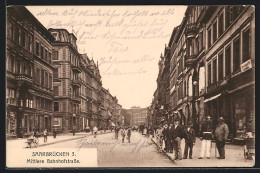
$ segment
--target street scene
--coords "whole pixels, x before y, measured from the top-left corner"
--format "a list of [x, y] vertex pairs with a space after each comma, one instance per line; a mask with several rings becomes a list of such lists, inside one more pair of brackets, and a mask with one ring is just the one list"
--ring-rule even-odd
[[[64, 161], [71, 163], [68, 167], [144, 167], [254, 167], [255, 161], [255, 7], [248, 5], [221, 5], [217, 6], [195, 5], [189, 6], [152, 6], [11, 6], [6, 8], [7, 21], [6, 26], [6, 157], [9, 165], [16, 167], [14, 161], [24, 163], [21, 167], [30, 168], [34, 162], [41, 163], [43, 167], [48, 167], [47, 157], [51, 152], [61, 154], [55, 160], [61, 164], [60, 157], [65, 154]], [[96, 160], [90, 166], [84, 158]], [[11, 159], [14, 155], [18, 155], [16, 159]], [[54, 167], [65, 167], [58, 164]], [[24, 158], [29, 156], [34, 158]]]

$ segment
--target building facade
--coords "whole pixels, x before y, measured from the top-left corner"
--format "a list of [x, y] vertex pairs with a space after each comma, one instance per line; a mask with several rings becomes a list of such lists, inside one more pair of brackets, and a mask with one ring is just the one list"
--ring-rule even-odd
[[21, 137], [25, 134], [36, 130], [41, 133], [44, 129], [51, 130], [52, 114], [53, 88], [52, 89], [53, 71], [51, 64], [52, 55], [51, 50], [51, 42], [53, 39], [52, 35], [41, 24], [25, 7], [19, 6], [7, 8], [7, 30], [6, 73], [6, 116], [7, 126], [6, 131], [7, 137], [10, 136]]
[[134, 106], [129, 109], [124, 109], [126, 115], [130, 116], [129, 121], [129, 125], [131, 126], [136, 125], [138, 126], [142, 124], [146, 124], [147, 126], [148, 121], [147, 116], [148, 118], [147, 113], [147, 108], [142, 108]]
[[36, 130], [41, 133], [46, 129], [51, 133], [54, 126], [64, 132], [68, 132], [72, 130], [82, 131], [87, 127], [93, 128], [95, 125], [105, 127], [111, 126], [112, 119], [117, 122], [121, 112], [122, 107], [118, 102], [117, 98], [112, 96], [108, 90], [103, 90], [100, 72], [99, 73], [98, 62], [96, 63], [85, 54], [80, 54], [77, 49], [76, 36], [65, 29], [56, 29], [52, 28], [46, 29], [25, 7], [19, 6], [7, 7], [7, 32], [6, 77], [6, 122], [7, 126], [6, 131], [7, 136], [21, 137], [25, 134], [29, 134]]
[[[174, 29], [168, 46], [172, 52], [170, 60], [170, 68], [168, 72], [170, 75], [170, 108], [164, 110], [174, 117], [180, 117], [182, 125], [186, 125], [187, 121], [191, 121], [197, 133], [199, 133], [201, 126], [201, 121], [208, 115], [212, 117], [214, 125], [216, 125], [218, 116], [223, 116], [226, 122], [231, 130], [230, 137], [237, 137], [236, 131], [241, 127], [246, 127], [247, 121], [255, 119], [255, 106], [254, 102], [255, 96], [255, 25], [255, 9], [251, 6], [235, 5], [237, 6], [188, 6], [181, 24]], [[162, 95], [158, 91], [158, 96], [154, 97], [152, 104], [154, 112], [158, 111], [157, 103], [160, 103]], [[160, 67], [159, 73], [157, 81], [166, 81], [161, 74], [164, 67]], [[164, 88], [159, 84], [156, 91]], [[161, 58], [159, 63], [163, 60]]]

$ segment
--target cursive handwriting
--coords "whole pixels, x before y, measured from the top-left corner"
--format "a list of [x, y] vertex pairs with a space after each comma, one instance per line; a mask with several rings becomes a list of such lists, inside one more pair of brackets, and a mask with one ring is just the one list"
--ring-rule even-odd
[[151, 144], [148, 143], [147, 140], [142, 140], [141, 138], [138, 142], [130, 143], [121, 143], [121, 141], [119, 140], [107, 142], [103, 142], [99, 141], [96, 139], [95, 140], [93, 139], [89, 141], [88, 141], [86, 137], [84, 138], [82, 138], [76, 141], [76, 145], [78, 148], [78, 152], [81, 148], [89, 146], [110, 146], [110, 147], [109, 151], [112, 152], [115, 148], [120, 146], [125, 147], [134, 147], [129, 151], [132, 153], [137, 152], [135, 153], [139, 153], [141, 149], [145, 148], [150, 147]]

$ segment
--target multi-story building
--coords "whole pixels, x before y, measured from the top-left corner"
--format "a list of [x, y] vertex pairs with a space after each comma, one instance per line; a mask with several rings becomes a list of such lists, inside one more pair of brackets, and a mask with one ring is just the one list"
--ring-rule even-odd
[[67, 132], [73, 129], [80, 130], [79, 119], [80, 121], [80, 110], [79, 106], [81, 102], [80, 91], [81, 83], [80, 79], [81, 67], [80, 68], [81, 56], [77, 50], [76, 39], [75, 34], [71, 33], [64, 29], [54, 29], [50, 28], [49, 32], [54, 36], [55, 40], [52, 44], [53, 46], [53, 56], [52, 60], [53, 62], [54, 80], [53, 84], [54, 100], [54, 125], [60, 125], [63, 131]]
[[52, 89], [53, 70], [51, 64], [52, 55], [51, 50], [51, 41], [54, 39], [48, 31], [25, 7], [19, 6], [7, 7], [7, 41], [6, 74], [6, 105], [7, 135], [22, 137], [23, 133], [28, 133], [34, 130], [41, 132], [45, 129], [51, 131], [53, 94]]
[[90, 68], [92, 72], [92, 115], [90, 121], [90, 127], [93, 128], [96, 124], [99, 128], [102, 118], [101, 113], [101, 99], [102, 83], [100, 73], [98, 67], [98, 63], [96, 64], [92, 58], [90, 61]]
[[147, 108], [142, 108], [134, 106], [129, 109], [124, 109], [124, 110], [129, 117], [130, 115], [130, 126], [136, 125], [138, 126], [142, 124], [146, 124], [146, 126], [148, 122], [147, 119]]
[[91, 104], [92, 98], [92, 73], [90, 69], [89, 68], [90, 60], [87, 54], [81, 54], [81, 63], [80, 63], [82, 71], [80, 74], [81, 84], [82, 84], [80, 89], [81, 91], [81, 102], [80, 107], [81, 105], [80, 112], [80, 119], [81, 129], [85, 129], [86, 127], [90, 127], [90, 119], [92, 115], [92, 108]]
[[214, 121], [219, 116], [223, 116], [231, 130], [232, 135], [236, 136], [236, 132], [241, 126], [245, 128], [249, 119], [255, 120], [255, 106], [254, 102], [255, 96], [255, 76], [254, 78], [255, 70], [255, 8], [251, 6], [238, 5], [240, 6], [218, 6], [213, 9], [206, 25], [207, 32], [206, 37], [206, 64], [205, 62], [206, 70], [206, 92], [204, 101], [206, 105], [205, 109], [206, 113], [212, 116]]
[[[179, 116], [183, 125], [192, 120], [196, 132], [199, 132], [202, 119], [209, 115], [212, 117], [214, 125], [216, 125], [218, 116], [223, 116], [231, 131], [231, 136], [236, 136], [236, 131], [240, 128], [246, 125], [248, 120], [255, 118], [254, 90], [255, 80], [254, 76], [255, 68], [255, 9], [251, 6], [235, 5], [237, 6], [189, 6], [186, 11], [182, 22], [173, 33], [170, 40], [175, 47], [171, 57], [170, 72], [170, 96], [171, 110], [175, 116]], [[160, 102], [160, 96], [154, 98], [152, 105], [155, 105], [154, 111], [156, 111], [156, 103]], [[159, 75], [158, 81], [164, 81], [163, 77]], [[173, 48], [169, 43], [169, 47]]]

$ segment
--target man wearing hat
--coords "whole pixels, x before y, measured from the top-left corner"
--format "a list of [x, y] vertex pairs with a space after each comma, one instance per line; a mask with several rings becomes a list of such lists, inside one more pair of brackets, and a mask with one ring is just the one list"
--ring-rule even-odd
[[167, 153], [169, 151], [168, 140], [169, 140], [168, 137], [169, 137], [168, 133], [169, 131], [167, 122], [164, 122], [164, 127], [162, 133], [162, 137], [165, 144], [165, 149]]
[[193, 145], [195, 144], [196, 138], [194, 129], [192, 128], [192, 124], [193, 123], [189, 122], [188, 121], [187, 126], [184, 131], [185, 144], [185, 148], [184, 155], [183, 159], [187, 159], [188, 153], [188, 149], [189, 151], [189, 158], [192, 159], [192, 155]]
[[207, 159], [210, 159], [211, 147], [211, 142], [213, 134], [213, 127], [212, 123], [211, 118], [210, 116], [207, 116], [206, 120], [202, 122], [201, 129], [200, 140], [202, 140], [201, 149], [201, 151], [199, 159], [203, 159], [205, 152], [206, 150], [206, 155]]
[[227, 125], [224, 121], [223, 117], [219, 117], [218, 120], [218, 124], [215, 130], [215, 135], [216, 145], [220, 156], [219, 159], [225, 159], [225, 143], [227, 139], [229, 134], [229, 130]]
[[168, 135], [168, 139], [167, 143], [168, 141], [169, 151], [166, 152], [173, 153], [173, 138], [171, 137], [173, 137], [172, 133], [173, 129], [173, 122], [170, 122], [169, 125]]
[[179, 124], [180, 121], [179, 118], [176, 118], [174, 122], [174, 125], [170, 134], [172, 136], [174, 149], [175, 151], [175, 160], [182, 160], [181, 149], [181, 141], [183, 137], [183, 133], [184, 133], [182, 128]]

